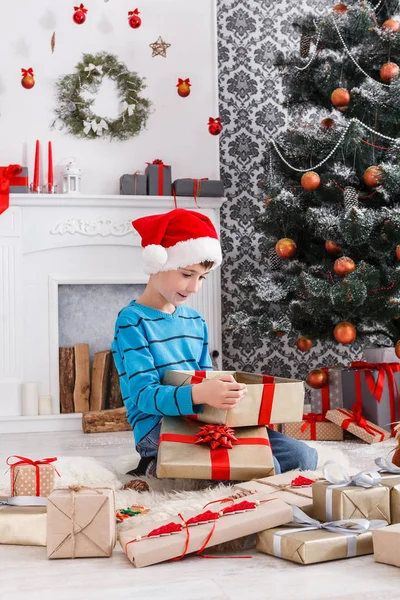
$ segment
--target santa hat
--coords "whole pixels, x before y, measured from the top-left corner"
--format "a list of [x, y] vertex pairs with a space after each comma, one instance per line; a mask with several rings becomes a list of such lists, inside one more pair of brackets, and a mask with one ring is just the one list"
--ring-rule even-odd
[[145, 271], [149, 274], [154, 274], [161, 271], [173, 270], [206, 261], [214, 262], [213, 269], [222, 263], [222, 255], [217, 233], [210, 219], [205, 215], [194, 211], [183, 209], [176, 209], [167, 213], [143, 217], [135, 220], [131, 223], [141, 237], [143, 250], [142, 255]]

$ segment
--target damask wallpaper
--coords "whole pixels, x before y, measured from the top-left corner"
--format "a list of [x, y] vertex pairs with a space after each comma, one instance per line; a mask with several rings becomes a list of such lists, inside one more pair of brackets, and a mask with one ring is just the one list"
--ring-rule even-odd
[[250, 333], [245, 336], [232, 335], [226, 328], [227, 316], [249, 300], [236, 282], [243, 274], [250, 271], [260, 275], [268, 266], [259, 249], [260, 241], [254, 231], [254, 220], [263, 208], [263, 200], [258, 184], [263, 172], [261, 165], [267, 133], [276, 134], [285, 126], [286, 116], [282, 106], [281, 75], [274, 66], [274, 56], [279, 49], [286, 51], [299, 47], [299, 32], [293, 25], [299, 16], [309, 12], [322, 15], [331, 8], [333, 2], [326, 0], [280, 0], [218, 0], [218, 29], [220, 114], [225, 128], [221, 137], [221, 172], [228, 200], [222, 208], [222, 238], [224, 257], [222, 273], [223, 340], [224, 368], [266, 372], [282, 376], [305, 378], [309, 370], [318, 366], [342, 364], [362, 358], [361, 345], [357, 342], [348, 347], [332, 342], [321, 344], [316, 342], [310, 352], [303, 354], [295, 346], [296, 336], [286, 336], [272, 340], [260, 339]]

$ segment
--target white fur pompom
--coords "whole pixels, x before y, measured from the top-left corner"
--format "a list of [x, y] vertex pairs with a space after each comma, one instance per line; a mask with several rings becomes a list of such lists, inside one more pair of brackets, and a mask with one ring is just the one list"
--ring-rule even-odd
[[143, 261], [146, 271], [151, 274], [156, 273], [165, 265], [168, 259], [168, 254], [166, 250], [163, 246], [151, 244], [147, 246], [143, 249], [142, 256]]

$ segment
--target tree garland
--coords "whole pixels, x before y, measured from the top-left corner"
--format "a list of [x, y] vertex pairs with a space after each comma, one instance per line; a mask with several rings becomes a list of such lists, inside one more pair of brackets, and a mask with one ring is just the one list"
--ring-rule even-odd
[[[93, 139], [107, 136], [121, 141], [129, 139], [137, 135], [145, 127], [150, 111], [151, 102], [144, 98], [139, 97], [140, 92], [146, 87], [142, 79], [134, 72], [130, 72], [124, 63], [119, 62], [115, 55], [103, 52], [96, 54], [83, 54], [83, 59], [75, 66], [76, 72], [59, 78], [56, 84], [58, 105], [55, 110], [57, 117], [52, 124], [53, 128], [61, 121], [60, 129], [64, 128], [72, 135], [83, 138]], [[121, 114], [116, 120], [96, 115], [91, 109], [96, 98], [86, 99], [82, 96], [82, 91], [88, 91], [95, 95], [98, 91], [104, 77], [108, 77], [115, 82], [117, 89], [117, 94], [121, 102]]]

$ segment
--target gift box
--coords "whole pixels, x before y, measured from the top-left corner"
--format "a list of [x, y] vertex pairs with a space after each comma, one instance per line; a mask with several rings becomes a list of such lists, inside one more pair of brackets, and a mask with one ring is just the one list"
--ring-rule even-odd
[[24, 187], [23, 183], [25, 179], [17, 179], [23, 173], [23, 168], [19, 165], [11, 165], [6, 166], [0, 166], [0, 176], [2, 183], [0, 190], [0, 216], [9, 206], [9, 201], [10, 187], [11, 183], [13, 186], [18, 185], [18, 187]]
[[247, 393], [233, 409], [227, 410], [219, 410], [205, 404], [202, 411], [193, 417], [205, 423], [224, 424], [230, 427], [239, 427], [263, 425], [278, 423], [298, 421], [302, 419], [304, 403], [304, 382], [296, 380], [243, 372], [227, 371], [185, 371], [176, 370], [164, 372], [163, 384], [176, 386], [198, 384], [206, 379], [210, 379], [222, 375], [231, 374], [238, 383], [247, 384]]
[[105, 488], [90, 488], [83, 486], [70, 486], [72, 487], [55, 489], [47, 500], [47, 555], [49, 559], [64, 558], [95, 557], [110, 557], [116, 540], [115, 501], [113, 489]]
[[388, 487], [381, 485], [381, 478], [378, 472], [361, 472], [350, 478], [342, 469], [345, 478], [339, 479], [329, 474], [324, 466], [323, 472], [327, 480], [314, 483], [312, 487], [313, 501], [313, 516], [322, 521], [327, 521], [345, 519], [382, 519], [390, 523], [390, 491]]
[[395, 486], [400, 485], [400, 468], [393, 464], [390, 460], [385, 457], [380, 457], [375, 459], [375, 463], [378, 467], [378, 471], [381, 477], [381, 484], [391, 489]]
[[144, 173], [137, 172], [133, 174], [125, 174], [121, 176], [120, 181], [120, 195], [147, 195], [147, 175]]
[[200, 179], [193, 179], [189, 178], [187, 179], [178, 179], [173, 182], [173, 193], [177, 196], [192, 196], [196, 199], [198, 197], [224, 197], [224, 190], [222, 180], [209, 180], [208, 178]]
[[303, 415], [303, 421], [296, 423], [283, 424], [283, 432], [290, 437], [301, 440], [323, 440], [328, 441], [339, 440], [339, 441], [343, 440], [344, 432], [342, 428], [326, 419], [323, 414], [308, 413]]
[[266, 530], [257, 535], [256, 549], [264, 553], [302, 564], [311, 564], [333, 560], [364, 555], [373, 553], [372, 530], [386, 526], [387, 522], [383, 520], [377, 521], [364, 521], [350, 520], [322, 523], [309, 517], [294, 506], [294, 520], [291, 527], [280, 527]]
[[[234, 489], [246, 493], [250, 492], [253, 493], [268, 494], [285, 502], [291, 505], [297, 506], [309, 514], [312, 508], [312, 484], [315, 480], [308, 480], [302, 476], [301, 472], [292, 471], [289, 473], [285, 473], [264, 478], [254, 479], [250, 481], [238, 483], [234, 485]], [[296, 483], [301, 485], [293, 485]]]
[[390, 492], [391, 519], [392, 524], [400, 523], [400, 483], [391, 487]]
[[369, 363], [395, 363], [400, 361], [395, 352], [395, 347], [383, 347], [379, 348], [371, 347], [365, 347], [362, 349], [365, 361]]
[[23, 166], [20, 174], [13, 176], [10, 180], [10, 184], [9, 193], [29, 193], [28, 168]]
[[383, 563], [400, 567], [400, 524], [395, 524], [373, 532], [373, 536], [374, 558], [376, 562]]
[[55, 486], [55, 475], [59, 475], [53, 463], [58, 459], [54, 458], [46, 458], [35, 461], [25, 457], [15, 456], [9, 456], [6, 461], [10, 468], [11, 492], [11, 496], [37, 496], [46, 497], [51, 493]]
[[328, 368], [321, 368], [328, 375], [328, 385], [319, 389], [310, 388], [310, 392], [311, 412], [318, 414], [324, 414], [329, 410], [343, 407], [342, 373], [343, 369], [342, 367], [332, 367]]
[[360, 407], [363, 415], [366, 419], [379, 426], [391, 431], [391, 424], [400, 418], [399, 409], [397, 405], [397, 388], [400, 384], [400, 362], [392, 363], [369, 363], [361, 361], [352, 363], [352, 368], [343, 370], [342, 375], [343, 397], [343, 407], [350, 410], [355, 402]]
[[0, 544], [20, 545], [29, 546], [46, 546], [46, 529], [47, 511], [45, 506], [10, 506], [1, 504], [2, 501], [7, 502], [7, 498], [0, 498]]
[[390, 433], [367, 420], [362, 415], [359, 406], [353, 405], [353, 410], [341, 409], [330, 410], [325, 414], [326, 418], [356, 436], [370, 444], [377, 443], [390, 438]]
[[135, 567], [142, 567], [176, 558], [182, 558], [186, 555], [194, 552], [201, 553], [207, 548], [232, 540], [244, 537], [265, 529], [292, 521], [293, 514], [291, 507], [279, 500], [266, 498], [258, 493], [243, 500], [239, 499], [233, 503], [213, 504], [207, 509], [196, 512], [184, 512], [181, 517], [177, 516], [164, 522], [156, 522], [152, 525], [136, 523], [133, 529], [120, 532], [119, 541], [128, 558]]
[[164, 417], [162, 422], [157, 459], [157, 478], [183, 478], [215, 480], [244, 480], [254, 478], [259, 478], [274, 474], [273, 457], [267, 432], [265, 427], [238, 428], [234, 430], [218, 425], [202, 425], [190, 419], [171, 417]]
[[146, 172], [148, 179], [148, 194], [151, 195], [160, 196], [164, 195], [168, 196], [172, 196], [172, 183], [171, 166], [165, 165], [162, 161], [157, 159], [151, 163], [147, 163]]

